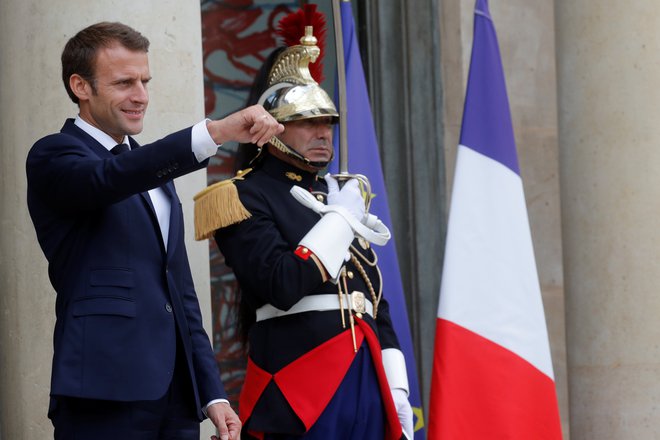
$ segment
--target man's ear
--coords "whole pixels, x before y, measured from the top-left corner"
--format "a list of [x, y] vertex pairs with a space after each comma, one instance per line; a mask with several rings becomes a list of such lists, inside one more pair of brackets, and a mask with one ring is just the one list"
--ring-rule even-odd
[[78, 97], [79, 101], [86, 101], [93, 92], [91, 84], [83, 78], [78, 74], [72, 74], [69, 79], [69, 85], [73, 93]]

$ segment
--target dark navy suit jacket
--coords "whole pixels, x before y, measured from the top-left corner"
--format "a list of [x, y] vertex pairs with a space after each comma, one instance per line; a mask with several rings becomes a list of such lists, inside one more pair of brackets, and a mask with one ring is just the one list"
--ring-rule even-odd
[[[149, 145], [140, 146], [131, 138], [132, 151], [115, 156], [68, 119], [60, 133], [41, 138], [32, 148], [27, 158], [28, 206], [40, 245], [48, 261], [50, 280], [57, 294], [51, 395], [122, 401], [153, 400], [164, 395], [171, 381], [175, 363], [177, 332], [182, 343], [195, 394], [198, 414], [202, 418], [200, 407], [213, 399], [226, 397], [208, 337], [204, 330], [185, 248], [182, 209], [171, 179], [204, 167], [208, 161], [198, 163], [191, 150], [191, 128], [177, 132]], [[171, 214], [167, 250], [164, 246], [157, 219], [146, 191], [160, 186], [171, 199]]]

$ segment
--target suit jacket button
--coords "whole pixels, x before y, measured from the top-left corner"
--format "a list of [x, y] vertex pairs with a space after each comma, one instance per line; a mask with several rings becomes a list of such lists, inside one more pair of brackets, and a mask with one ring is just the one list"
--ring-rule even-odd
[[166, 303], [165, 308], [168, 313], [172, 313], [172, 308], [170, 304], [168, 303]]

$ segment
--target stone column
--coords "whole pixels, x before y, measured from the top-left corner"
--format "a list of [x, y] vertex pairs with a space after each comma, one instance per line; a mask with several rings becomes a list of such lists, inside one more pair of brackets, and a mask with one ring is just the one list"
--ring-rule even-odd
[[571, 436], [576, 439], [647, 439], [660, 437], [660, 318], [660, 235], [658, 231], [660, 175], [660, 33], [659, 29], [660, 3], [654, 0], [614, 1], [556, 0], [559, 107], [561, 188], [570, 401]]
[[[0, 237], [0, 404], [0, 438], [17, 440], [52, 437], [52, 426], [46, 416], [51, 365], [55, 294], [48, 280], [45, 260], [38, 246], [26, 205], [25, 158], [30, 147], [40, 137], [59, 130], [65, 118], [75, 116], [78, 108], [68, 99], [61, 81], [60, 55], [66, 41], [81, 28], [98, 21], [122, 21], [144, 33], [151, 40], [150, 65], [153, 79], [149, 86], [151, 98], [144, 131], [138, 138], [143, 143], [159, 138], [176, 129], [191, 125], [204, 117], [201, 46], [200, 2], [114, 0], [107, 2], [92, 2], [84, 0], [3, 0], [0, 4], [0, 151], [2, 158], [0, 162], [2, 233]], [[204, 170], [176, 181], [186, 212], [188, 250], [207, 329], [210, 333], [210, 308], [208, 243], [192, 243], [192, 195], [207, 184]], [[209, 438], [211, 431], [209, 422], [205, 422], [201, 438]]]

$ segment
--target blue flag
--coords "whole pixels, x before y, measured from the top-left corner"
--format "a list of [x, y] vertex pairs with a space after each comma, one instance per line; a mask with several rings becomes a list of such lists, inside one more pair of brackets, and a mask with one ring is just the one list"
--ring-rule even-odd
[[[370, 181], [373, 198], [370, 211], [391, 229], [391, 220], [385, 188], [378, 147], [360, 54], [356, 36], [351, 2], [341, 1], [341, 11], [346, 74], [347, 104], [347, 132], [349, 155], [348, 168], [350, 172], [365, 175]], [[383, 278], [383, 293], [390, 306], [390, 312], [394, 328], [399, 340], [406, 362], [410, 391], [409, 399], [413, 408], [414, 416], [415, 439], [419, 440], [425, 437], [425, 428], [411, 335], [396, 251], [394, 237], [383, 247], [378, 249], [379, 264]], [[336, 161], [330, 165], [330, 171], [335, 173], [339, 170]], [[335, 136], [335, 150], [337, 151], [338, 136]]]

